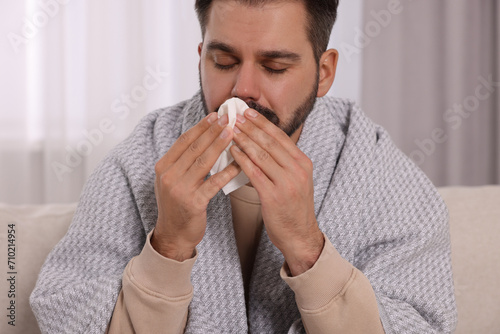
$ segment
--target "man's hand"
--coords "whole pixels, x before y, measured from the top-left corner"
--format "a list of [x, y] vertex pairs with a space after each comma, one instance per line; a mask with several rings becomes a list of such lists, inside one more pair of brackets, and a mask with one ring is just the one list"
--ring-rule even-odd
[[236, 144], [232, 146], [231, 152], [235, 160], [249, 178], [259, 195], [262, 204], [262, 214], [265, 226], [270, 239], [273, 243], [283, 254], [293, 276], [299, 275], [312, 267], [321, 253], [324, 243], [324, 237], [317, 224], [314, 209], [313, 168], [311, 160], [305, 155], [285, 133], [253, 109], [248, 109], [245, 113], [245, 117], [239, 116], [234, 131], [234, 140]]
[[211, 198], [242, 170], [235, 164], [231, 164], [222, 171], [212, 176], [205, 181], [206, 176], [222, 152], [226, 148], [233, 138], [233, 130], [226, 126], [228, 122], [227, 115], [217, 120], [217, 113], [211, 113], [195, 126], [179, 137], [169, 150], [157, 163], [155, 167], [156, 176], [155, 183], [155, 191], [158, 209], [158, 220], [151, 241], [153, 248], [164, 256], [175, 260], [182, 261], [192, 257], [196, 246], [200, 243], [204, 235], [206, 227], [206, 209]]

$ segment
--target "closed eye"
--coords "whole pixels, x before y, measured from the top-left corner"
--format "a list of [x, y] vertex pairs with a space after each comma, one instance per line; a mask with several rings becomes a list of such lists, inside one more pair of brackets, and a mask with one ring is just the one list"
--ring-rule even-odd
[[287, 70], [287, 68], [280, 69], [276, 69], [266, 66], [264, 66], [264, 69], [271, 74], [282, 74], [286, 72]]
[[238, 64], [234, 63], [226, 65], [221, 64], [214, 62], [215, 69], [216, 68], [220, 70], [225, 71], [232, 69]]

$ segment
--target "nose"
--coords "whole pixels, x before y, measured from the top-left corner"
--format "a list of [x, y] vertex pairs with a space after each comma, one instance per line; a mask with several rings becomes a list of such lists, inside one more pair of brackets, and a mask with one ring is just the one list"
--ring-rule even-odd
[[259, 101], [260, 97], [259, 73], [253, 64], [248, 63], [242, 65], [239, 70], [235, 79], [234, 85], [232, 91], [232, 96], [237, 97], [248, 103], [250, 100]]

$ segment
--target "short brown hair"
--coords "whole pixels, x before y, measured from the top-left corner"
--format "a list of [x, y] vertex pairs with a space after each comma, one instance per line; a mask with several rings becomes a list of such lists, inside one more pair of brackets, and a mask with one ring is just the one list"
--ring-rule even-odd
[[[307, 9], [308, 17], [308, 37], [313, 49], [313, 51], [316, 62], [319, 62], [321, 55], [327, 50], [331, 32], [337, 16], [337, 8], [340, 0], [294, 0], [297, 1], [302, 1]], [[208, 13], [212, 4], [213, 0], [196, 0], [195, 7], [200, 24], [203, 38], [205, 35], [206, 27], [208, 23]], [[236, 0], [249, 6], [256, 6], [279, 0]]]

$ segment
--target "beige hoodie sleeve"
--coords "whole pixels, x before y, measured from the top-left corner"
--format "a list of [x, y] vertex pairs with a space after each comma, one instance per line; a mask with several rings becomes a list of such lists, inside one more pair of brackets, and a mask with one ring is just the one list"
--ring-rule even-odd
[[[304, 326], [308, 334], [337, 333], [347, 334], [352, 333], [385, 333], [379, 318], [378, 307], [373, 290], [368, 280], [362, 273], [341, 257], [325, 235], [325, 246], [317, 262], [311, 269], [296, 277], [290, 277], [285, 263], [281, 270], [281, 276], [295, 293]], [[193, 289], [190, 279], [191, 271], [197, 256], [183, 262], [168, 259], [157, 253], [150, 244], [151, 232], [141, 254], [130, 261], [123, 274], [122, 286], [108, 330], [109, 334], [144, 333], [183, 333], [187, 320], [188, 308], [193, 296]]]
[[108, 329], [108, 333], [113, 334], [142, 333], [167, 333], [178, 334], [183, 333], [187, 322], [188, 308], [193, 296], [193, 288], [190, 279], [192, 269], [197, 257], [197, 252], [193, 258], [180, 262], [163, 257], [155, 251], [150, 242], [152, 232], [148, 234], [146, 243], [141, 253], [136, 257], [132, 258], [125, 269], [122, 280], [122, 287]]
[[385, 333], [379, 315], [378, 307], [375, 295], [370, 283], [360, 270], [355, 268], [340, 255], [325, 235], [325, 245], [323, 251], [313, 267], [299, 276], [290, 277], [289, 271], [285, 262], [281, 270], [281, 276], [294, 292], [296, 301], [300, 312], [305, 329], [308, 334], [331, 334], [370, 333], [374, 334]]

